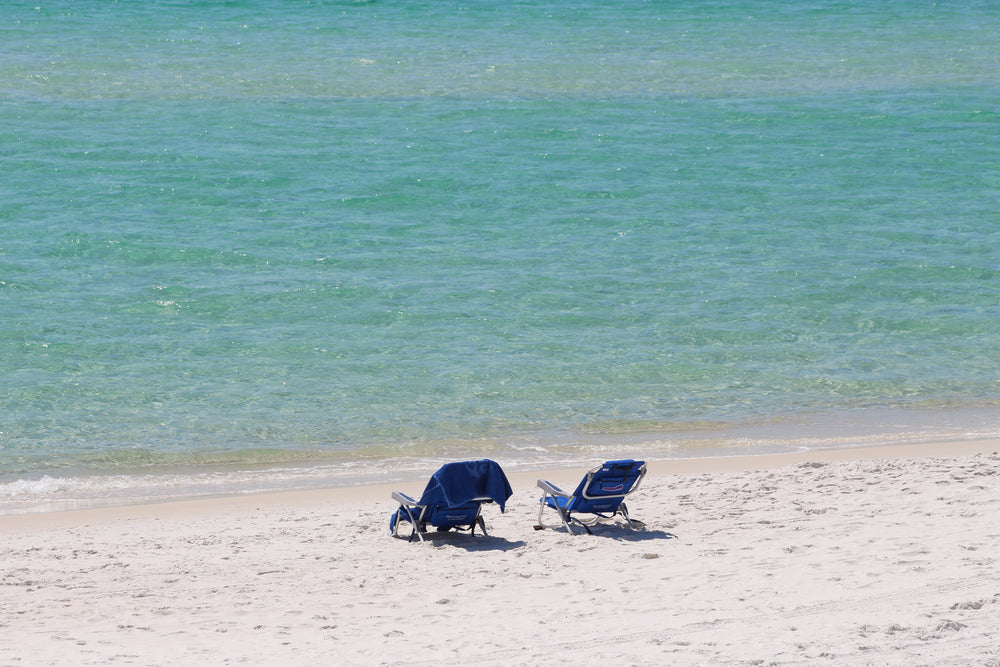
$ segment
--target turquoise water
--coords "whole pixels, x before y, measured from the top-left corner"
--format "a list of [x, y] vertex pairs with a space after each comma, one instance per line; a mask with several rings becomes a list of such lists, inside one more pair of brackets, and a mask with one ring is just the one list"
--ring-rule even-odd
[[6, 3], [0, 10], [0, 468], [0, 501], [22, 503], [106, 495], [180, 495], [216, 487], [254, 489], [398, 475], [448, 458], [490, 456], [507, 465], [553, 464], [620, 454], [648, 458], [930, 438], [1000, 436], [1000, 9], [995, 3], [729, 2], [259, 2]]

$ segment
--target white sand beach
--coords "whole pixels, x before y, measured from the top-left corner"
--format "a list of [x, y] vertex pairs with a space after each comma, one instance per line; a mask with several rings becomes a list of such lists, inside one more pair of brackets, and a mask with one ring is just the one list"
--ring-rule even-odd
[[[647, 530], [633, 533], [614, 523], [597, 527], [591, 535], [532, 529], [537, 519], [537, 476], [573, 488], [586, 468], [510, 475], [514, 493], [504, 515], [493, 505], [484, 510], [490, 537], [447, 533], [423, 543], [389, 538], [390, 487], [362, 487], [0, 517], [0, 665], [548, 665], [1000, 665], [1000, 441], [977, 441], [780, 455], [655, 462], [629, 507]], [[399, 490], [418, 495], [426, 478], [402, 486]]]

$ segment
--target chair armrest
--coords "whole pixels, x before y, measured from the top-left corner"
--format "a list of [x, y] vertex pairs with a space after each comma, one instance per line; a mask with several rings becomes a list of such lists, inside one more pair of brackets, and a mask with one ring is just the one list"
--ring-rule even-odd
[[391, 497], [402, 505], [411, 506], [418, 506], [418, 502], [411, 497], [397, 491], [391, 493]]
[[554, 496], [569, 498], [571, 495], [563, 491], [551, 483], [545, 480], [539, 479], [537, 482], [537, 487], [542, 489], [547, 494]]

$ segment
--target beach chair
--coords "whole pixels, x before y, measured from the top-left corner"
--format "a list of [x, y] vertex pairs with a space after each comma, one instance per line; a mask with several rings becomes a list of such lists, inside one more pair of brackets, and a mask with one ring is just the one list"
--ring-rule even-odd
[[[630, 529], [635, 530], [641, 523], [630, 518], [624, 498], [636, 490], [646, 473], [646, 462], [630, 460], [608, 461], [588, 471], [583, 479], [572, 494], [568, 494], [546, 480], [538, 480], [537, 486], [542, 489], [537, 529], [558, 527], [558, 525], [545, 525], [542, 520], [546, 509], [553, 510], [558, 514], [564, 527], [572, 534], [571, 523], [577, 523], [590, 533], [590, 527], [601, 518], [612, 518], [616, 515], [621, 515]], [[593, 514], [592, 520], [584, 521], [573, 514]]]
[[411, 526], [410, 542], [416, 534], [422, 542], [430, 525], [443, 532], [454, 528], [458, 530], [470, 530], [474, 536], [477, 524], [481, 529], [483, 534], [487, 535], [481, 512], [483, 504], [496, 502], [503, 513], [507, 499], [512, 495], [512, 489], [501, 467], [492, 460], [485, 459], [476, 461], [453, 462], [442, 466], [430, 479], [419, 500], [397, 491], [392, 493], [392, 498], [399, 503], [399, 507], [390, 517], [390, 534], [397, 538], [402, 521], [409, 522]]

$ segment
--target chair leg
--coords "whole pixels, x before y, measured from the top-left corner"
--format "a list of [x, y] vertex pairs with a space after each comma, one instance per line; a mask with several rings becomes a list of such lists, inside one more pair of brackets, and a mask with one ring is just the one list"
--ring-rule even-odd
[[634, 531], [639, 530], [633, 522], [629, 515], [627, 506], [623, 502], [618, 511], [624, 518], [629, 528]]
[[423, 526], [420, 525], [420, 519], [414, 516], [413, 512], [409, 508], [405, 508], [410, 518], [412, 530], [411, 535], [408, 541], [412, 541], [415, 534], [422, 543], [424, 541], [423, 532]]
[[[572, 520], [569, 515], [568, 511], [562, 510], [557, 510], [559, 513], [561, 519], [569, 534], [574, 534], [570, 524]], [[589, 533], [590, 532], [586, 525], [581, 524], [585, 529]]]
[[[538, 522], [536, 529], [545, 528], [557, 528], [557, 526], [547, 525], [543, 523], [543, 516], [544, 510], [549, 506], [544, 502], [548, 494], [544, 494], [540, 500], [540, 504]], [[553, 510], [556, 511], [569, 534], [575, 534], [570, 526], [570, 518], [568, 514], [569, 513], [564, 510], [557, 507]]]

